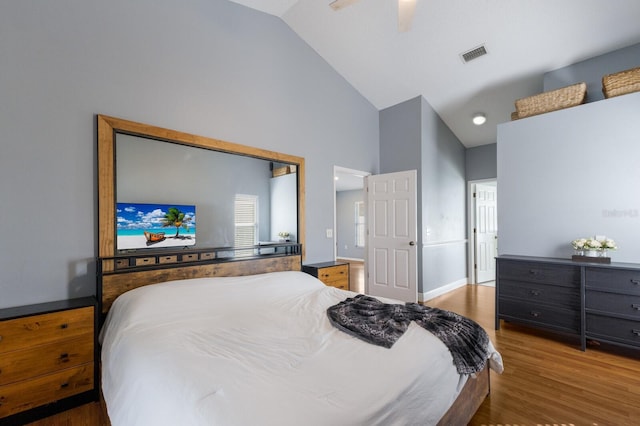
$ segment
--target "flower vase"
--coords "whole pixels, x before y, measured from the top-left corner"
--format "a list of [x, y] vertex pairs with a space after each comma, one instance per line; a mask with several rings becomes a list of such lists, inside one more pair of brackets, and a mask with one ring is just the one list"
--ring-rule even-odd
[[599, 252], [596, 250], [586, 250], [585, 252], [585, 256], [590, 257], [599, 257]]
[[602, 249], [604, 250], [599, 251], [599, 257], [608, 257], [608, 253], [606, 249]]

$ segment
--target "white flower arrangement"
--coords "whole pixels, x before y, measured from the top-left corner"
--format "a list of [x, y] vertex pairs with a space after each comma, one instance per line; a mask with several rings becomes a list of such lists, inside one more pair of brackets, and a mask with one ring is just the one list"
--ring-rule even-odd
[[572, 247], [576, 250], [593, 250], [597, 251], [608, 250], [616, 250], [617, 246], [614, 240], [606, 238], [598, 238], [595, 237], [591, 238], [580, 238], [572, 241], [571, 243]]

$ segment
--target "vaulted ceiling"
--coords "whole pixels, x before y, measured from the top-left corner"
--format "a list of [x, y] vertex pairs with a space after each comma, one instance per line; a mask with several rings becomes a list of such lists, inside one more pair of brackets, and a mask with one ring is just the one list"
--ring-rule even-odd
[[[640, 42], [640, 0], [418, 0], [410, 30], [405, 32], [398, 31], [397, 0], [358, 0], [342, 10], [334, 11], [329, 6], [332, 0], [230, 0], [279, 17], [367, 99], [380, 110], [421, 95], [425, 98], [466, 147], [471, 147], [496, 142], [496, 125], [509, 120], [515, 100], [541, 92], [543, 73]], [[485, 46], [487, 54], [465, 64], [460, 54], [481, 45]], [[474, 126], [470, 120], [475, 112], [484, 112], [488, 122], [482, 126]]]

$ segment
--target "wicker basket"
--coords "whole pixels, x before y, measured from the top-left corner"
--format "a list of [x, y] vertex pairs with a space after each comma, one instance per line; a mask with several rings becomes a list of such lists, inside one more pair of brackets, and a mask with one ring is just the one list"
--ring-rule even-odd
[[521, 99], [515, 101], [516, 112], [518, 118], [523, 118], [571, 107], [584, 103], [586, 96], [586, 82], [580, 83]]
[[640, 67], [635, 68], [603, 76], [602, 81], [603, 91], [605, 98], [609, 98], [635, 92], [640, 91]]

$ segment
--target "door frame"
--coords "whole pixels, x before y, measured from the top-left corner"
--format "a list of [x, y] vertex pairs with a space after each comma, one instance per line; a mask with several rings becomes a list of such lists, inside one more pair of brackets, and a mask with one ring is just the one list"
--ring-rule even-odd
[[468, 223], [467, 227], [468, 231], [468, 264], [467, 266], [468, 270], [469, 284], [477, 284], [477, 276], [475, 266], [475, 247], [476, 243], [475, 239], [475, 235], [473, 231], [476, 225], [475, 208], [475, 201], [473, 195], [475, 191], [475, 184], [495, 183], [497, 188], [497, 178], [489, 178], [487, 179], [483, 179], [468, 181], [467, 186], [467, 213]]

